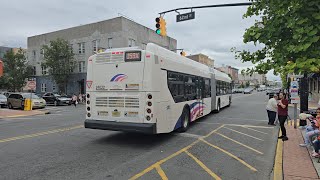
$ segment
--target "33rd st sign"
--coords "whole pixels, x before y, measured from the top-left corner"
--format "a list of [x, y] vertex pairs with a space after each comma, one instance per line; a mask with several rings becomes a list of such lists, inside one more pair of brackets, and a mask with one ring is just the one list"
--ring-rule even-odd
[[176, 16], [176, 22], [179, 22], [188, 20], [195, 19], [195, 12], [189, 12], [191, 13], [180, 14]]

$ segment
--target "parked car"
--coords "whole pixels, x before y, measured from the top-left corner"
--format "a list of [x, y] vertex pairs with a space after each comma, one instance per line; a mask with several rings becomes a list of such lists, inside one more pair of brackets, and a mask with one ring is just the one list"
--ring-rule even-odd
[[242, 92], [245, 94], [251, 94], [253, 92], [253, 88], [247, 88]]
[[71, 105], [72, 101], [70, 100], [72, 99], [66, 96], [62, 96], [58, 94], [52, 93], [46, 93], [42, 96], [43, 100], [44, 98], [47, 104], [52, 104], [56, 106], [59, 105], [68, 104], [66, 105]]
[[0, 107], [2, 108], [6, 106], [7, 106], [7, 97], [5, 95], [1, 94], [0, 95]]
[[7, 101], [7, 102], [9, 109], [17, 108], [24, 109], [24, 105], [25, 99], [31, 99], [32, 103], [32, 107], [35, 108], [44, 108], [46, 105], [46, 101], [42, 98], [33, 93], [11, 93], [8, 98]]

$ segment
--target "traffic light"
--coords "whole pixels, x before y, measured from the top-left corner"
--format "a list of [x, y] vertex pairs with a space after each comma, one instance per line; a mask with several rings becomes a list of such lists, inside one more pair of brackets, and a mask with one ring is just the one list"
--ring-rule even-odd
[[182, 56], [186, 56], [186, 53], [183, 51], [181, 51], [180, 54]]
[[157, 34], [163, 36], [167, 36], [166, 29], [166, 24], [165, 20], [161, 17], [158, 17], [155, 19], [156, 23], [156, 29], [157, 27], [156, 32]]

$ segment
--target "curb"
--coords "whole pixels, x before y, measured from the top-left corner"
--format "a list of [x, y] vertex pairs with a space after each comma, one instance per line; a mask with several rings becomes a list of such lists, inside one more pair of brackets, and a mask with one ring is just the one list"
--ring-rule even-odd
[[24, 117], [32, 116], [43, 115], [50, 114], [52, 113], [48, 110], [43, 111], [37, 110], [42, 113], [27, 115], [18, 115], [4, 116], [0, 116], [0, 119], [9, 118]]
[[[276, 152], [274, 165], [273, 172], [273, 180], [283, 180], [283, 141], [280, 139], [278, 139], [277, 142]], [[281, 130], [280, 132], [280, 128], [279, 131], [278, 136], [280, 136]]]

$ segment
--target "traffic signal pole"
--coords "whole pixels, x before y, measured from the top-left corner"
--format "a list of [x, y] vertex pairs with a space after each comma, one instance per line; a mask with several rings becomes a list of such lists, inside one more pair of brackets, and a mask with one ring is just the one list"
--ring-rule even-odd
[[187, 7], [174, 9], [158, 13], [161, 15], [163, 15], [163, 14], [175, 11], [176, 13], [178, 10], [195, 9], [207, 8], [222, 7], [226, 7], [241, 6], [248, 6], [253, 4], [250, 2], [246, 3], [238, 3], [222, 4], [213, 5], [199, 6]]

